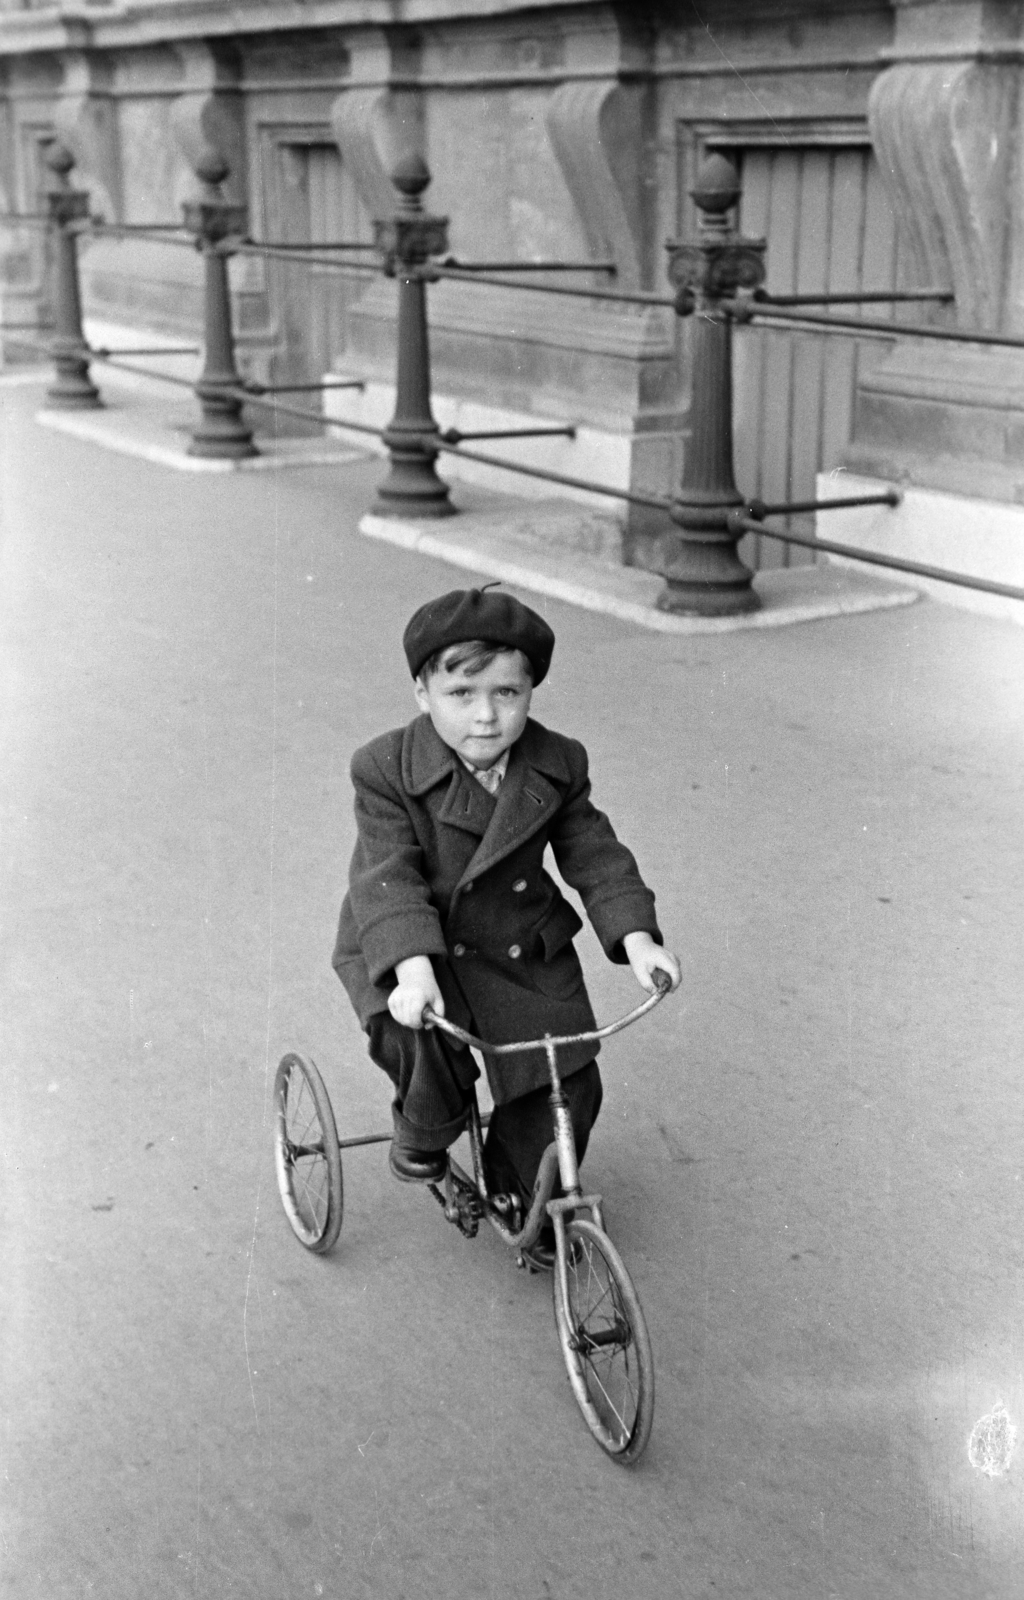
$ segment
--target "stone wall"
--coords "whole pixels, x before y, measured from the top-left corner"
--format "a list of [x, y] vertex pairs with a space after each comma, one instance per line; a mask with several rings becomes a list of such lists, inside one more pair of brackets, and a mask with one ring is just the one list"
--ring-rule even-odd
[[[228, 158], [234, 195], [248, 200], [254, 237], [371, 237], [371, 219], [392, 207], [388, 168], [405, 149], [420, 150], [434, 173], [427, 206], [451, 217], [451, 249], [463, 259], [614, 259], [620, 288], [665, 288], [663, 241], [694, 228], [687, 190], [703, 150], [723, 144], [738, 152], [850, 152], [875, 161], [907, 237], [892, 269], [902, 282], [951, 283], [958, 295], [951, 323], [1020, 332], [1024, 253], [1018, 237], [1021, 20], [1016, 4], [943, 0], [705, 0], [698, 12], [669, 4], [536, 0], [527, 9], [504, 0], [312, 0], [296, 30], [296, 8], [268, 0], [129, 0], [120, 6], [2, 7], [0, 18], [0, 205], [27, 211], [37, 206], [40, 140], [57, 130], [74, 151], [95, 212], [115, 222], [174, 221], [201, 151], [212, 145]], [[573, 419], [603, 441], [614, 481], [666, 491], [678, 480], [689, 409], [687, 330], [668, 311], [445, 283], [430, 290], [435, 388], [504, 414]], [[857, 412], [819, 452], [819, 470], [838, 436], [858, 468], [1014, 499], [1023, 434], [1016, 356], [897, 342], [883, 361], [848, 363]], [[315, 376], [332, 367], [385, 386], [393, 377], [394, 286], [372, 274], [344, 277], [245, 258], [232, 263], [242, 361], [256, 377]], [[111, 320], [193, 335], [199, 327], [199, 262], [191, 251], [153, 243], [93, 241], [82, 252], [88, 305]], [[42, 296], [43, 249], [29, 228], [4, 230], [5, 303], [18, 315]], [[652, 525], [642, 513], [631, 519], [636, 551]], [[798, 219], [796, 239], [812, 240], [813, 222]]]

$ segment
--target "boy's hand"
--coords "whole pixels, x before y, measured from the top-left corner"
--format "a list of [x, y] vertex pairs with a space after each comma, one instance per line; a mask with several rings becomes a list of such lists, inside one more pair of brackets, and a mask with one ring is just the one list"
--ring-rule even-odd
[[624, 936], [623, 945], [633, 973], [641, 987], [651, 994], [656, 988], [653, 975], [657, 971], [663, 972], [670, 978], [672, 991], [679, 986], [681, 979], [680, 965], [675, 955], [659, 946], [647, 931], [638, 931]]
[[426, 956], [414, 956], [397, 963], [394, 970], [399, 984], [388, 997], [389, 1012], [398, 1023], [417, 1030], [423, 1026], [423, 1011], [428, 1004], [437, 1015], [443, 1016], [445, 1008], [430, 958]]

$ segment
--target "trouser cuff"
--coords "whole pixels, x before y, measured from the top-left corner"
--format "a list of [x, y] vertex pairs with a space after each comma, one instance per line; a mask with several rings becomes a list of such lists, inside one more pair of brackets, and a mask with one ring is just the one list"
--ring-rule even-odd
[[427, 1151], [445, 1150], [456, 1140], [466, 1127], [469, 1117], [468, 1108], [457, 1117], [444, 1124], [427, 1127], [411, 1122], [393, 1104], [392, 1114], [397, 1144], [403, 1148]]

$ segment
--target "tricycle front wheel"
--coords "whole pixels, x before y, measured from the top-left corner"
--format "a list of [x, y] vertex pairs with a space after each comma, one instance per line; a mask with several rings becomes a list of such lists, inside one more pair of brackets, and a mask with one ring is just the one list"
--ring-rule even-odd
[[654, 1368], [648, 1333], [636, 1291], [616, 1249], [602, 1229], [584, 1218], [575, 1218], [565, 1225], [565, 1248], [556, 1262], [553, 1287], [556, 1326], [574, 1396], [593, 1436], [611, 1458], [622, 1465], [634, 1463], [644, 1450], [651, 1430], [654, 1401]]
[[280, 1197], [289, 1223], [300, 1242], [313, 1253], [326, 1253], [333, 1248], [341, 1228], [343, 1212], [343, 1179], [337, 1129], [328, 1094], [315, 1063], [293, 1052], [282, 1057], [275, 1078], [275, 1166]]

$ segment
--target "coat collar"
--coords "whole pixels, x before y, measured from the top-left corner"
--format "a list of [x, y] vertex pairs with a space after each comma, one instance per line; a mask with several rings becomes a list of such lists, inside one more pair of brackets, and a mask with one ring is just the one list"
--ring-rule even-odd
[[[428, 715], [424, 712], [406, 727], [402, 750], [402, 781], [406, 794], [418, 798], [455, 771], [465, 773], [466, 769], [437, 733]], [[557, 736], [532, 719], [528, 719], [523, 733], [513, 749], [508, 772], [499, 792], [499, 798], [517, 768], [531, 767], [539, 774], [567, 784], [571, 776], [567, 761]]]

